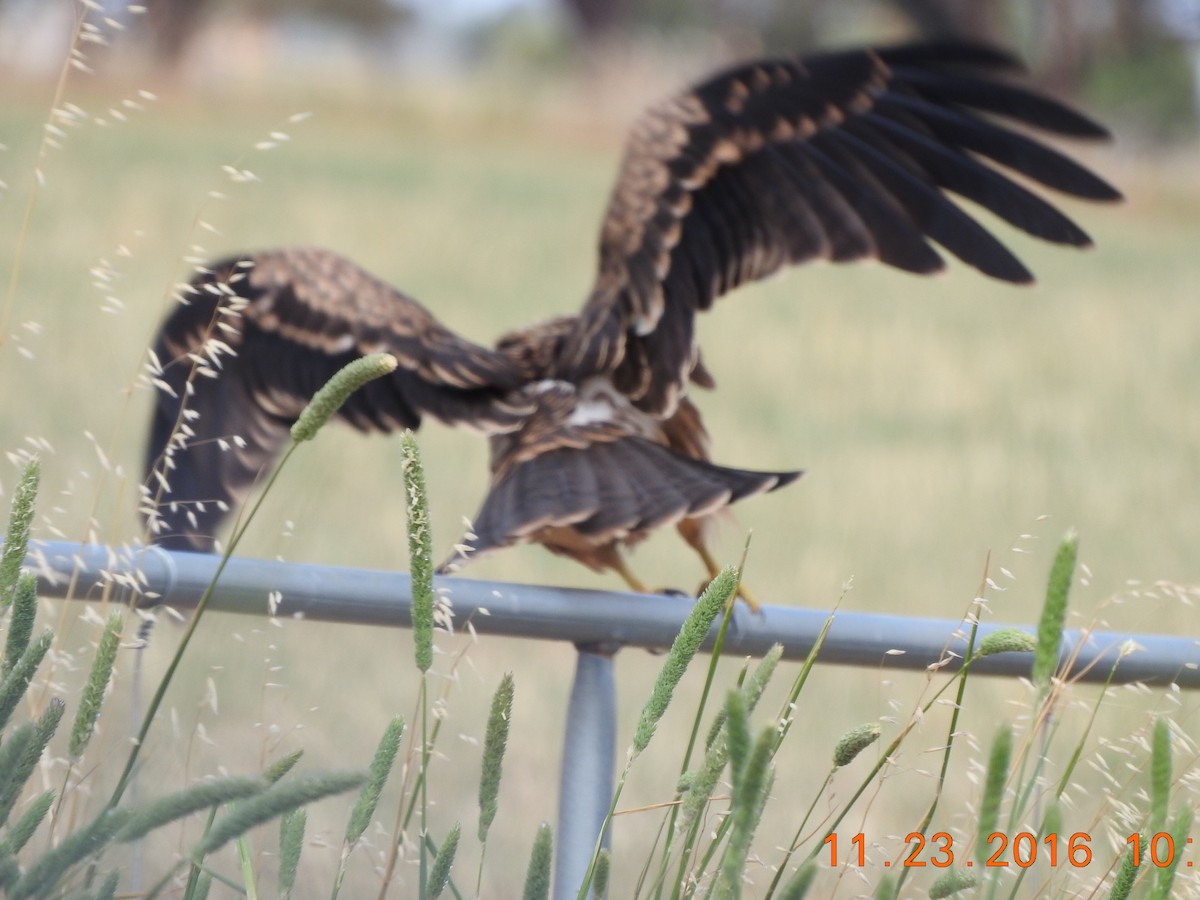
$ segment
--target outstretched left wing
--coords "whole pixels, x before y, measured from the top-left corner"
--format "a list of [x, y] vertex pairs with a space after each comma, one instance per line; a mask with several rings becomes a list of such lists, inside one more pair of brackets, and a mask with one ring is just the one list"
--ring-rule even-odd
[[392, 375], [369, 383], [349, 398], [337, 415], [359, 430], [380, 431], [418, 427], [424, 415], [487, 434], [515, 428], [530, 411], [517, 392], [523, 377], [509, 357], [465, 340], [441, 325], [424, 307], [336, 253], [316, 248], [293, 248], [228, 259], [201, 272], [161, 328], [154, 349], [159, 390], [147, 445], [144, 514], [152, 541], [177, 549], [212, 550], [218, 525], [288, 444], [290, 427], [316, 391], [345, 364], [368, 353], [386, 351], [396, 356], [400, 365]]

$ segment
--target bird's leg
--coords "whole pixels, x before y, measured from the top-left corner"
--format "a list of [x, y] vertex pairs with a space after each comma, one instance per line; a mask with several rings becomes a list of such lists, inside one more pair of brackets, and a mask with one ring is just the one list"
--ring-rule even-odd
[[610, 567], [623, 579], [633, 592], [643, 594], [648, 594], [653, 593], [634, 575], [618, 552], [614, 552], [611, 559], [607, 561]]
[[[701, 557], [710, 581], [720, 573], [721, 569], [704, 542], [703, 533], [703, 523], [696, 519], [684, 519], [677, 526], [678, 531], [688, 544]], [[761, 605], [740, 579], [737, 594], [752, 612], [757, 614], [761, 612]]]

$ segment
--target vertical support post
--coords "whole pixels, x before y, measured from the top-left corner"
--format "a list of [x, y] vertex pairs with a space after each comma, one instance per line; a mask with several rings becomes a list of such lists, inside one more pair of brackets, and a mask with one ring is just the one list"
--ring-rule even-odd
[[[566, 719], [555, 847], [554, 900], [572, 900], [583, 883], [596, 840], [611, 804], [615, 764], [616, 712], [614, 661], [615, 648], [577, 644], [578, 656]], [[605, 834], [605, 844], [609, 844], [610, 834]]]

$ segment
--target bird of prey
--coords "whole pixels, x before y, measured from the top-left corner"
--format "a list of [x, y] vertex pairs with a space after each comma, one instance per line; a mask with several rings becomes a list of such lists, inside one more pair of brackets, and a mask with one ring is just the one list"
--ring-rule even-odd
[[661, 526], [674, 525], [715, 575], [705, 538], [716, 513], [739, 499], [788, 484], [801, 473], [748, 471], [714, 464], [692, 388], [713, 388], [694, 336], [694, 318], [725, 293], [791, 265], [820, 259], [838, 263], [869, 259], [918, 275], [938, 272], [945, 264], [935, 245], [989, 276], [1016, 284], [1033, 280], [1025, 266], [954, 199], [965, 198], [1025, 232], [1057, 244], [1089, 246], [1085, 232], [1035, 190], [1036, 185], [1087, 200], [1116, 201], [1118, 190], [1035, 135], [1088, 139], [1107, 137], [1105, 129], [1075, 110], [1013, 82], [1015, 58], [991, 47], [939, 41], [756, 61], [724, 71], [646, 110], [632, 127], [600, 231], [597, 276], [580, 312], [514, 331], [485, 348], [445, 329], [425, 307], [335, 252], [310, 247], [247, 253], [201, 268], [168, 316], [153, 347], [158, 391], [148, 443], [143, 508], [150, 540], [168, 548], [212, 551], [220, 524], [276, 459], [308, 398], [340, 367], [363, 354], [386, 350], [400, 362], [395, 373], [361, 388], [340, 410], [340, 418], [364, 432], [416, 428], [425, 416], [484, 434], [490, 441], [491, 485], [470, 531], [446, 567], [507, 545], [533, 541], [599, 571], [613, 569], [642, 592], [619, 552]]

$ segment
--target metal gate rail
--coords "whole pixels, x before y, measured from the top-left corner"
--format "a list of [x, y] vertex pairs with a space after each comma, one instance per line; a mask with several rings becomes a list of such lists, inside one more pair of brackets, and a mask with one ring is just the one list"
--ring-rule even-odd
[[[670, 645], [689, 608], [688, 602], [677, 598], [480, 581], [455, 577], [435, 579], [435, 586], [452, 604], [456, 626], [469, 621], [478, 633], [574, 642], [580, 649], [567, 719], [560, 792], [554, 898], [575, 897], [611, 797], [615, 740], [615, 702], [612, 654], [593, 652], [596, 645], [662, 647]], [[238, 558], [229, 560], [208, 609], [259, 616], [270, 615], [269, 596], [278, 596], [274, 615], [340, 623], [409, 627], [412, 585], [406, 573]], [[150, 595], [176, 608], [194, 607], [217, 572], [218, 557], [150, 548], [124, 549], [64, 542], [36, 542], [27, 563], [38, 574], [42, 595], [96, 600], [112, 584]], [[958, 655], [945, 669], [952, 672], [967, 647], [961, 621], [839, 611], [819, 654], [822, 662], [886, 669], [922, 670], [952, 654]], [[1106, 680], [1128, 641], [1141, 648], [1121, 659], [1113, 681], [1200, 687], [1200, 636], [1071, 631], [1064, 632], [1060, 659], [1076, 658], [1072, 670], [1082, 682]], [[804, 659], [830, 615], [825, 611], [771, 606], [758, 615], [736, 608], [725, 642], [724, 653], [759, 656], [776, 643], [783, 644], [785, 658]], [[976, 660], [972, 670], [979, 674], [1019, 676], [1030, 674], [1031, 654], [1008, 653]], [[979, 637], [1005, 626], [984, 622]]]

